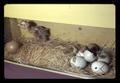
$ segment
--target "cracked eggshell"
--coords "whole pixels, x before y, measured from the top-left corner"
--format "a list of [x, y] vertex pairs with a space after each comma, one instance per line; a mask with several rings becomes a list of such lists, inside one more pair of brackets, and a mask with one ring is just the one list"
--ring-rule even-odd
[[87, 50], [85, 50], [83, 54], [84, 54], [84, 59], [88, 62], [92, 62], [96, 60], [97, 58], [93, 53]]
[[76, 68], [82, 69], [86, 67], [87, 66], [87, 62], [85, 61], [83, 57], [77, 56], [75, 56], [71, 58], [70, 63], [72, 67], [78, 67]]
[[110, 58], [108, 54], [104, 52], [103, 52], [99, 55], [98, 56], [98, 60], [97, 61], [105, 62], [105, 63], [109, 64], [110, 62]]
[[84, 57], [84, 54], [80, 51], [75, 55], [78, 56]]
[[86, 48], [88, 47], [84, 46], [78, 51], [79, 52], [75, 55], [78, 56], [84, 57], [84, 51], [88, 49]]
[[98, 61], [96, 61], [92, 63], [91, 68], [94, 73], [100, 74], [104, 74], [108, 72], [109, 71], [109, 67], [106, 63]]

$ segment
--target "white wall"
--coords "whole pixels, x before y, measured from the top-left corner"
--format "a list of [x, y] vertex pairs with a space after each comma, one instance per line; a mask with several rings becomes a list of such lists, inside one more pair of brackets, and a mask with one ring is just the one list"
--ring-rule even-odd
[[100, 27], [111, 28], [115, 28], [115, 6], [111, 4], [95, 4], [97, 5], [90, 4], [92, 5], [86, 4], [36, 4], [38, 5], [31, 4], [25, 5], [27, 4], [8, 4], [4, 6], [4, 17], [10, 17], [19, 18], [35, 20], [46, 21], [61, 23], [76, 24], [80, 25], [84, 25]]

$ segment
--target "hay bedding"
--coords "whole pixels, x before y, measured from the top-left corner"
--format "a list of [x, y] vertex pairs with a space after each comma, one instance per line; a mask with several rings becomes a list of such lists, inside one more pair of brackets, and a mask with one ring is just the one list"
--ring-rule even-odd
[[[16, 54], [8, 54], [5, 50], [5, 59], [11, 60], [22, 64], [32, 65], [35, 66], [49, 69], [54, 70], [65, 72], [66, 72], [77, 75], [85, 74], [86, 75], [95, 76], [96, 78], [100, 77], [107, 78], [113, 78], [115, 73], [114, 72], [115, 70], [113, 66], [113, 61], [111, 65], [112, 67], [109, 73], [108, 73], [104, 75], [99, 75], [92, 72], [90, 68], [90, 65], [87, 66], [84, 70], [80, 70], [77, 68], [73, 68], [70, 66], [70, 62], [69, 61], [74, 55], [72, 45], [74, 45], [74, 43], [69, 42], [65, 42], [57, 39], [53, 39], [47, 42], [39, 42], [34, 39], [28, 38], [30, 39], [26, 38], [27, 39], [20, 38], [19, 42], [23, 44]], [[114, 62], [114, 59], [113, 60]]]

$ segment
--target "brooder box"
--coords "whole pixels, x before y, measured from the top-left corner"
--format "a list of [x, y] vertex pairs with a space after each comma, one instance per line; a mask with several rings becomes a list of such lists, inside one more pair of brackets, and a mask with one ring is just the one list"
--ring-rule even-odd
[[[107, 28], [96, 27], [77, 25], [69, 24], [57, 23], [41, 21], [33, 20], [38, 24], [36, 25], [44, 26], [50, 29], [51, 34], [49, 42], [40, 42], [35, 40], [34, 36], [30, 33], [29, 33], [27, 29], [23, 29], [18, 27], [18, 23], [22, 20], [31, 20], [29, 19], [9, 18], [5, 17], [4, 20], [4, 44], [5, 44], [10, 41], [13, 40], [21, 42], [23, 45], [16, 54], [8, 54], [5, 50], [4, 61], [9, 63], [27, 67], [32, 68], [48, 71], [60, 74], [67, 75], [84, 79], [92, 79], [107, 78], [112, 79], [110, 78], [115, 78], [115, 29]], [[96, 74], [91, 71], [89, 66], [86, 68], [82, 70], [80, 70], [76, 68], [71, 67], [70, 62], [70, 58], [73, 57], [71, 48], [69, 46], [77, 44], [84, 45], [86, 45], [90, 43], [97, 43], [99, 46], [104, 47], [111, 53], [111, 67], [110, 71], [106, 74], [104, 75], [100, 75]]]

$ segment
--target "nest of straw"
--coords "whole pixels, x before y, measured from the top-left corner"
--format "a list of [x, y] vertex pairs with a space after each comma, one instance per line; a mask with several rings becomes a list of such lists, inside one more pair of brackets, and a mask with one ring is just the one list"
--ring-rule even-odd
[[55, 39], [51, 39], [50, 41], [46, 42], [41, 42], [34, 40], [36, 39], [28, 38], [21, 38], [20, 37], [19, 42], [23, 44], [22, 45], [16, 54], [11, 54], [7, 53], [6, 49], [5, 52], [5, 59], [17, 62], [18, 63], [30, 65], [39, 67], [48, 69], [53, 70], [69, 73], [80, 76], [80, 75], [85, 74], [83, 75], [94, 76], [96, 78], [114, 78], [115, 74], [115, 68], [114, 66], [116, 65], [113, 65], [115, 60], [114, 59], [116, 58], [112, 59], [110, 72], [106, 73], [108, 74], [103, 75], [99, 75], [92, 72], [89, 65], [85, 68], [86, 69], [80, 70], [81, 69], [71, 67], [70, 62], [70, 60], [74, 55], [72, 46], [76, 45], [72, 42], [66, 42], [61, 40]]

